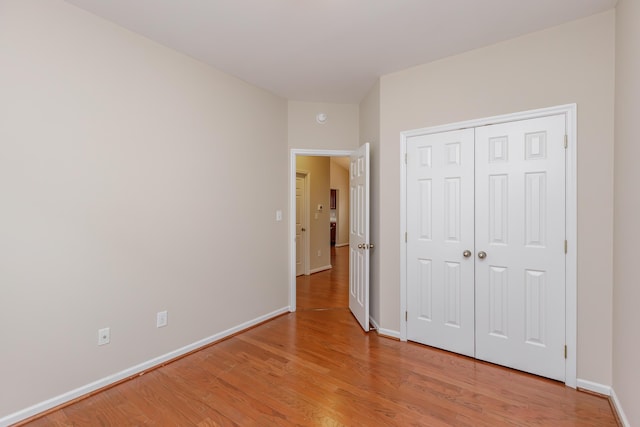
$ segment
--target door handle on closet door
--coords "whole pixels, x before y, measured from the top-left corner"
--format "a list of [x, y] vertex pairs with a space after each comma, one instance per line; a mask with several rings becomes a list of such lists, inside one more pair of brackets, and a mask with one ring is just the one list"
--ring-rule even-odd
[[481, 251], [479, 253], [478, 251], [478, 256], [481, 260], [482, 259], [486, 258], [487, 254], [485, 253], [487, 252]]
[[466, 250], [463, 252], [463, 256], [466, 258], [469, 258], [472, 254], [470, 250]]

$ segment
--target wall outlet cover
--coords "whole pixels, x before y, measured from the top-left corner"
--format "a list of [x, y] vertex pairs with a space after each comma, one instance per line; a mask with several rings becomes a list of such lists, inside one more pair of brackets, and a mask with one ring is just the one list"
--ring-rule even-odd
[[110, 328], [106, 327], [108, 328], [103, 328], [98, 330], [98, 344], [99, 346], [107, 344], [111, 343], [110, 342]]
[[158, 328], [167, 326], [168, 322], [168, 313], [166, 310], [157, 313], [156, 321], [156, 325]]

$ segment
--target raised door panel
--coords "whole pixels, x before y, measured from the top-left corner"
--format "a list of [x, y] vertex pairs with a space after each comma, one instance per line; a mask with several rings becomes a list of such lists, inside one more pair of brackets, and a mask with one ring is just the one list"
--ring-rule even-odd
[[508, 275], [508, 268], [504, 267], [491, 266], [489, 269], [489, 281], [488, 316], [489, 324], [488, 333], [493, 336], [506, 339], [509, 337], [509, 320], [508, 315], [509, 309], [508, 304], [509, 300]]

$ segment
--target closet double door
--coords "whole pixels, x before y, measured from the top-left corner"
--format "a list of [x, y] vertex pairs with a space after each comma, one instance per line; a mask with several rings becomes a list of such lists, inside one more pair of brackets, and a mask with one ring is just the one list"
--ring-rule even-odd
[[414, 136], [407, 139], [407, 339], [561, 381], [565, 378], [565, 141], [566, 127], [564, 114], [440, 133]]

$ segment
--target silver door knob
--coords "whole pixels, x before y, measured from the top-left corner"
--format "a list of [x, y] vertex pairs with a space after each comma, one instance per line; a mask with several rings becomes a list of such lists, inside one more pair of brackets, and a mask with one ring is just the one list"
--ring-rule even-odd
[[358, 248], [361, 249], [363, 248], [363, 245], [362, 244], [358, 244]]
[[466, 250], [463, 252], [463, 256], [466, 258], [467, 258], [471, 256], [471, 252], [470, 250]]
[[374, 248], [374, 244], [370, 244], [369, 247], [369, 248], [373, 249]]
[[482, 259], [486, 258], [487, 254], [483, 251], [479, 251], [481, 252], [478, 252], [478, 256], [481, 260]]

